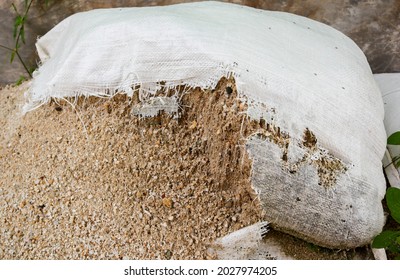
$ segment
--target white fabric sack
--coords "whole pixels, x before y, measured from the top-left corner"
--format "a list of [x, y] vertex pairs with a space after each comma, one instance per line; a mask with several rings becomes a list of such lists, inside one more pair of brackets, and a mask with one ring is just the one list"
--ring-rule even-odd
[[[384, 123], [388, 138], [392, 134], [400, 130], [400, 120], [399, 116], [400, 100], [400, 73], [384, 73], [382, 74], [375, 74], [374, 77], [380, 89], [383, 99], [385, 112]], [[385, 171], [387, 175], [390, 185], [394, 187], [400, 188], [400, 168], [396, 169], [392, 162], [394, 158], [400, 156], [400, 146], [396, 145], [388, 145], [387, 147], [388, 151], [385, 158], [383, 162], [385, 167]]]
[[[385, 182], [381, 167], [381, 161], [385, 148], [386, 137], [383, 124], [383, 103], [365, 56], [353, 41], [334, 29], [309, 19], [291, 14], [259, 10], [237, 5], [206, 1], [205, 2], [159, 7], [106, 9], [75, 14], [67, 18], [38, 40], [37, 48], [42, 64], [35, 74], [31, 89], [27, 93], [26, 112], [54, 98], [84, 96], [111, 96], [117, 91], [123, 91], [132, 96], [134, 86], [140, 85], [140, 99], [150, 98], [161, 86], [157, 83], [165, 80], [165, 86], [173, 88], [179, 85], [206, 88], [214, 87], [221, 77], [231, 75], [235, 77], [240, 96], [249, 102], [248, 115], [254, 119], [262, 118], [272, 127], [288, 137], [289, 145], [284, 148], [269, 140], [268, 135], [256, 134], [249, 138], [247, 148], [253, 161], [252, 186], [258, 194], [268, 219], [273, 226], [323, 246], [341, 248], [353, 247], [365, 244], [381, 231], [384, 221], [381, 201], [385, 192]], [[336, 169], [325, 176], [319, 167], [324, 161], [336, 164]], [[307, 131], [313, 145], [303, 144]]]
[[268, 223], [264, 222], [260, 222], [243, 228], [221, 238], [216, 239], [208, 251], [210, 255], [219, 259], [228, 260], [289, 260], [294, 258], [284, 253], [282, 246], [273, 239], [268, 236]]
[[[388, 136], [400, 130], [400, 119], [399, 115], [400, 111], [400, 73], [385, 73], [381, 74], [375, 74], [374, 77], [380, 89], [382, 96], [384, 104], [385, 115], [384, 119], [384, 123], [387, 135]], [[390, 145], [389, 144], [388, 148], [392, 157], [400, 155], [400, 146]]]

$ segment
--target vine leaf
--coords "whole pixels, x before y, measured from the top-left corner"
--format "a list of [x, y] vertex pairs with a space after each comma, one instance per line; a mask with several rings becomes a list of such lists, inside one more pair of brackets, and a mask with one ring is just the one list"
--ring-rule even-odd
[[22, 84], [22, 82], [23, 82], [28, 79], [24, 76], [22, 74], [16, 82], [15, 85], [18, 86]]
[[20, 29], [21, 39], [24, 44], [25, 44], [25, 38], [24, 25], [22, 25]]
[[16, 52], [14, 51], [11, 52], [10, 63], [12, 63], [15, 57]]
[[15, 19], [14, 23], [13, 38], [16, 39], [18, 31], [18, 28], [21, 26], [23, 26], [24, 20], [24, 19], [21, 15], [17, 15]]
[[387, 140], [387, 144], [392, 145], [400, 145], [400, 131], [398, 131], [394, 133], [389, 136]]
[[384, 231], [375, 237], [372, 243], [372, 247], [375, 248], [386, 248], [392, 245], [396, 240], [399, 235], [400, 237], [400, 232], [398, 231]]
[[386, 201], [389, 209], [394, 220], [398, 223], [400, 223], [400, 189], [392, 187], [389, 187], [386, 193]]

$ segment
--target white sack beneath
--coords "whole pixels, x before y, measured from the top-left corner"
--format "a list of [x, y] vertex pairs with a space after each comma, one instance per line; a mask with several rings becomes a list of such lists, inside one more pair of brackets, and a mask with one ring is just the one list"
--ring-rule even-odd
[[[400, 100], [400, 73], [385, 73], [383, 74], [375, 74], [374, 77], [381, 91], [384, 104], [385, 115], [384, 119], [384, 123], [387, 135], [388, 136], [400, 130], [400, 120], [399, 116]], [[388, 148], [392, 157], [400, 155], [400, 147], [391, 145]]]
[[263, 119], [276, 138], [267, 133], [258, 133], [249, 138], [247, 147], [253, 162], [252, 184], [272, 226], [323, 246], [342, 248], [366, 244], [381, 231], [384, 221], [381, 201], [385, 192], [385, 182], [381, 167], [381, 161], [385, 148], [386, 139], [383, 123], [383, 102], [364, 54], [351, 40], [341, 33], [323, 24], [291, 14], [258, 10], [242, 6], [206, 1], [206, 2], [160, 7], [105, 9], [76, 14], [64, 20], [38, 41], [37, 46], [42, 65], [35, 73], [32, 86], [27, 95], [26, 111], [55, 98], [83, 96], [111, 96], [120, 90], [131, 96], [140, 85], [139, 96], [141, 100], [151, 97], [162, 85], [171, 89], [181, 84], [191, 87], [212, 88], [222, 76], [234, 75], [240, 97], [249, 101], [248, 115], [254, 119]]
[[[374, 77], [379, 87], [383, 97], [385, 113], [384, 123], [388, 138], [392, 134], [396, 132], [400, 131], [400, 120], [399, 116], [400, 100], [400, 73], [385, 73], [381, 74], [375, 74]], [[391, 186], [395, 187], [400, 188], [400, 168], [396, 168], [392, 163], [394, 159], [400, 156], [400, 146], [396, 145], [388, 145], [388, 151], [383, 161], [388, 180]]]

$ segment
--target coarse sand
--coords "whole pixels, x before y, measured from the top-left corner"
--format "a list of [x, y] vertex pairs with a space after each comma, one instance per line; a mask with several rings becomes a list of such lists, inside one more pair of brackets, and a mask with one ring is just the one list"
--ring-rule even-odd
[[[245, 138], [262, 127], [262, 123], [249, 120], [245, 113], [247, 106], [238, 99], [234, 80], [222, 78], [214, 90], [191, 89], [188, 93], [178, 89], [180, 113], [178, 118], [162, 112], [154, 117], [142, 118], [131, 113], [132, 107], [141, 102], [136, 98], [130, 99], [121, 93], [112, 98], [79, 98], [73, 108], [69, 101], [51, 102], [22, 116], [20, 107], [24, 102], [23, 92], [29, 87], [29, 81], [18, 87], [6, 86], [0, 93], [0, 259], [210, 259], [207, 249], [214, 240], [241, 228], [263, 220], [263, 213], [251, 187], [251, 163], [245, 150]], [[267, 235], [281, 245], [285, 254], [297, 259], [337, 259], [372, 258], [368, 247], [351, 250], [330, 250], [318, 247], [272, 229]], [[159, 93], [170, 97], [170, 91]]]

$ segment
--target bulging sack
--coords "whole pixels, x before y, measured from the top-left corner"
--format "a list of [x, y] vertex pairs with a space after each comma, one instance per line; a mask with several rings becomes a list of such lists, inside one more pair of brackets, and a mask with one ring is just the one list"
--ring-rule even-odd
[[214, 88], [221, 77], [233, 76], [240, 97], [248, 103], [247, 114], [251, 119], [260, 121], [261, 129], [248, 138], [246, 148], [252, 160], [251, 182], [271, 226], [320, 245], [335, 248], [349, 248], [366, 244], [381, 231], [385, 219], [381, 203], [385, 192], [385, 182], [381, 165], [386, 139], [383, 123], [383, 102], [364, 54], [349, 38], [332, 28], [309, 19], [291, 14], [259, 10], [237, 5], [206, 1], [206, 2], [159, 7], [106, 9], [75, 14], [63, 21], [38, 40], [36, 45], [42, 64], [35, 73], [24, 110], [28, 111], [54, 98], [85, 96], [109, 97], [121, 91], [130, 96], [137, 94], [141, 100], [149, 100], [162, 88], [172, 89], [184, 85], [188, 88]]

